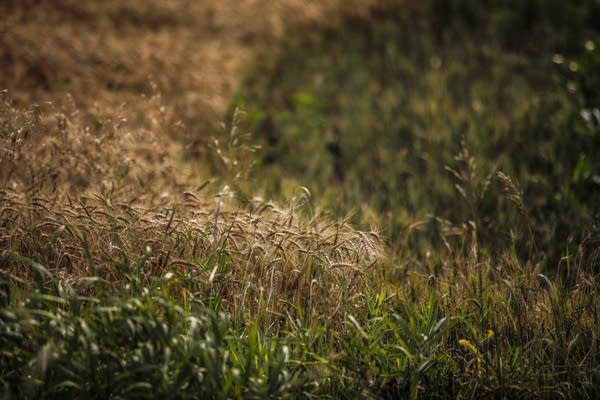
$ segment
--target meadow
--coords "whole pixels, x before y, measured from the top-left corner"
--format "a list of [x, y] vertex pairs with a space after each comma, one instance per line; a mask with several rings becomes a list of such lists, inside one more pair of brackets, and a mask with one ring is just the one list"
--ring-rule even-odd
[[51, 2], [5, 1], [0, 8], [0, 158], [0, 399], [122, 398], [225, 399], [233, 398], [592, 399], [600, 397], [600, 31], [600, 7], [596, 1], [413, 1], [318, 2], [286, 1], [213, 2], [128, 0], [118, 3], [62, 1]]

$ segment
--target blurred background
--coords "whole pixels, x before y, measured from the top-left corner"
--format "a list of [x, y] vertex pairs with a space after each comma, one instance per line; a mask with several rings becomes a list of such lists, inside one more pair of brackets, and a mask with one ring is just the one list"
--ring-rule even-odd
[[[380, 226], [393, 248], [405, 248], [406, 243], [420, 257], [433, 249], [445, 249], [444, 238], [473, 229], [481, 248], [492, 253], [494, 245], [515, 246], [520, 253], [528, 253], [534, 245], [555, 263], [568, 248], [578, 245], [596, 227], [600, 203], [599, 27], [600, 7], [595, 0], [562, 1], [387, 1], [349, 2], [259, 1], [228, 2], [160, 1], [28, 1], [3, 1], [0, 42], [0, 86], [17, 105], [76, 109], [99, 133], [105, 117], [127, 113], [120, 125], [155, 131], [159, 119], [158, 143], [165, 148], [182, 185], [205, 178], [254, 171], [233, 184], [240, 200], [248, 202], [255, 194], [274, 199], [288, 199], [300, 185], [309, 189], [323, 214], [348, 218], [359, 227]], [[227, 144], [235, 109], [243, 111], [235, 119], [239, 132], [250, 133], [232, 147]], [[237, 161], [235, 169], [214, 151], [216, 137]], [[500, 171], [513, 180], [513, 199], [497, 175]]]
[[[338, 217], [347, 215], [359, 226], [381, 226], [393, 247], [401, 248], [407, 244], [421, 256], [433, 249], [445, 248], [443, 236], [452, 242], [453, 232], [471, 231], [484, 253], [512, 246], [522, 255], [537, 246], [554, 264], [596, 228], [600, 203], [599, 71], [598, 29], [599, 5], [596, 1], [430, 1], [380, 1], [363, 10], [345, 13], [337, 22], [291, 30], [275, 53], [261, 56], [245, 79], [233, 105], [247, 111], [245, 127], [262, 146], [258, 158], [262, 186], [269, 196], [285, 195], [298, 185], [306, 185], [329, 211]], [[499, 179], [499, 172], [511, 177], [512, 183]]]

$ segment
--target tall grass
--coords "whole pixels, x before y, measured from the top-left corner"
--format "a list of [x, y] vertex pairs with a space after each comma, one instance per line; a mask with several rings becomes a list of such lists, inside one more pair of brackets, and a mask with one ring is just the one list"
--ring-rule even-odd
[[[600, 324], [598, 200], [598, 32], [591, 22], [599, 11], [591, 1], [534, 3], [493, 2], [484, 6], [461, 0], [415, 3], [388, 1], [352, 8], [325, 22], [293, 28], [278, 53], [261, 56], [231, 108], [241, 105], [220, 131], [200, 131], [189, 111], [199, 99], [171, 101], [189, 75], [191, 90], [199, 87], [190, 62], [188, 71], [152, 62], [152, 71], [165, 74], [148, 98], [138, 97], [143, 68], [128, 76], [133, 61], [119, 58], [115, 66], [82, 62], [79, 71], [113, 80], [137, 100], [114, 111], [108, 98], [98, 98], [103, 110], [90, 109], [91, 97], [83, 90], [53, 105], [22, 106], [5, 92], [0, 102], [0, 399], [67, 398], [394, 398], [423, 399], [468, 398], [600, 398], [600, 360], [598, 330]], [[88, 3], [73, 8], [82, 19], [100, 22], [94, 29], [124, 21], [130, 28], [140, 18], [149, 36], [171, 44], [197, 22], [201, 8], [130, 1], [121, 7]], [[18, 79], [19, 65], [38, 65], [49, 79], [49, 64], [67, 67], [60, 51], [42, 63], [42, 43], [28, 43], [33, 59], [14, 39], [29, 35], [18, 4], [7, 2], [11, 24], [22, 27], [1, 38], [4, 53], [12, 54], [9, 71]], [[57, 95], [61, 86], [79, 90], [84, 79], [69, 83], [58, 78], [47, 90]], [[59, 4], [41, 6], [49, 16], [64, 15]], [[110, 52], [125, 45], [111, 29]], [[175, 141], [195, 137], [186, 150]], [[98, 48], [81, 52], [93, 56]]]
[[[259, 156], [262, 189], [270, 196], [278, 196], [301, 183], [307, 185], [337, 216], [353, 215], [352, 222], [364, 225], [378, 223], [396, 246], [409, 234], [412, 248], [421, 257], [428, 251], [443, 251], [445, 245], [437, 246], [436, 217], [456, 222], [472, 220], [477, 223], [479, 244], [489, 251], [506, 246], [511, 240], [507, 230], [522, 223], [522, 207], [515, 207], [491, 193], [504, 184], [494, 176], [498, 170], [510, 176], [519, 186], [528, 209], [527, 222], [535, 221], [534, 231], [513, 228], [517, 244], [530, 243], [532, 234], [552, 265], [557, 263], [566, 247], [574, 249], [598, 215], [598, 152], [600, 136], [593, 112], [598, 106], [596, 79], [599, 32], [592, 20], [599, 8], [590, 2], [513, 5], [496, 1], [485, 7], [466, 1], [442, 2], [431, 1], [410, 5], [399, 2], [381, 2], [363, 16], [349, 15], [345, 20], [290, 37], [278, 52], [259, 58], [234, 104], [248, 110], [247, 127], [264, 146]], [[456, 174], [456, 169], [465, 167], [466, 175]], [[422, 229], [410, 230], [418, 222]], [[527, 253], [529, 245], [518, 250]]]
[[0, 378], [3, 398], [254, 398], [279, 398], [292, 392], [295, 377], [288, 367], [286, 351], [276, 340], [267, 338], [257, 326], [251, 323], [235, 331], [229, 328], [225, 318], [194, 302], [185, 307], [167, 297], [156, 286], [117, 297], [103, 295], [97, 292], [92, 296], [80, 296], [70, 285], [61, 282], [28, 292], [16, 289], [13, 298], [21, 299], [21, 305], [3, 306], [1, 314], [0, 342], [2, 346]]
[[[212, 278], [171, 272], [146, 278], [141, 286], [135, 273], [124, 274], [120, 281], [109, 281], [97, 275], [75, 282], [59, 279], [46, 266], [13, 252], [3, 254], [2, 315], [2, 381], [6, 398], [71, 397], [116, 397], [133, 398], [162, 396], [178, 398], [287, 397], [446, 398], [450, 397], [595, 398], [598, 394], [598, 339], [596, 329], [599, 320], [598, 281], [590, 269], [596, 254], [586, 254], [583, 249], [569, 260], [568, 275], [554, 280], [540, 273], [540, 266], [518, 261], [514, 254], [507, 253], [503, 261], [497, 263], [477, 252], [447, 258], [445, 265], [428, 275], [415, 270], [409, 271], [403, 285], [393, 285], [377, 277], [355, 294], [320, 298], [323, 307], [329, 304], [329, 313], [310, 303], [287, 312], [283, 318], [275, 318], [266, 306], [236, 318], [227, 305], [226, 292], [197, 291], [199, 286]], [[26, 285], [13, 274], [17, 268], [22, 274], [27, 267], [31, 273]], [[143, 254], [133, 265], [146, 266]], [[324, 280], [323, 273], [316, 272], [313, 280]]]

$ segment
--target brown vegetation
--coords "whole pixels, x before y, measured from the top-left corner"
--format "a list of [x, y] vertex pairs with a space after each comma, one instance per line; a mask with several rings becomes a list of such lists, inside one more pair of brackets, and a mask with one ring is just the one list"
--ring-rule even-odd
[[[307, 219], [297, 209], [307, 194], [285, 207], [257, 200], [247, 212], [219, 184], [206, 186], [210, 179], [197, 162], [185, 161], [181, 154], [189, 135], [203, 135], [202, 127], [216, 124], [236, 86], [241, 67], [258, 50], [283, 34], [286, 24], [318, 18], [335, 1], [313, 3], [250, 1], [239, 4], [183, 1], [165, 3], [129, 1], [117, 3], [64, 1], [39, 3], [9, 2], [1, 6], [4, 19], [0, 41], [3, 73], [0, 80], [3, 96], [0, 106], [0, 187], [0, 248], [16, 251], [10, 271], [13, 280], [24, 282], [33, 274], [22, 257], [29, 257], [49, 268], [56, 277], [83, 289], [96, 277], [118, 283], [131, 256], [147, 257], [140, 281], [169, 273], [196, 274], [209, 286], [218, 280], [221, 294], [230, 302], [229, 310], [251, 312], [262, 301], [261, 307], [279, 315], [290, 306], [315, 305], [325, 292], [337, 296], [361, 273], [357, 267], [373, 264], [382, 253], [377, 234], [359, 232], [342, 222], [330, 223], [320, 218]], [[214, 265], [205, 265], [208, 256], [229, 256], [230, 271], [213, 270]]]

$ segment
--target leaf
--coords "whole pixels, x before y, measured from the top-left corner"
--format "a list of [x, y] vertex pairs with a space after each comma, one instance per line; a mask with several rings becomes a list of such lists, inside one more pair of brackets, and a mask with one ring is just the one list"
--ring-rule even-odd
[[357, 329], [360, 335], [364, 338], [368, 340], [369, 340], [369, 336], [363, 329], [356, 319], [351, 315], [349, 313], [348, 318]]
[[136, 391], [152, 390], [152, 386], [150, 383], [146, 382], [138, 382], [128, 386], [125, 390], [126, 394], [131, 392]]
[[82, 390], [82, 386], [77, 383], [71, 380], [66, 380], [64, 381], [59, 383], [52, 388], [57, 391], [62, 391], [69, 388], [73, 389]]
[[38, 352], [36, 358], [35, 364], [38, 369], [39, 367], [39, 376], [42, 377], [45, 375], [50, 361], [51, 361], [53, 348], [52, 344], [48, 341]]
[[16, 252], [11, 253], [11, 257], [14, 261], [22, 263], [28, 265], [34, 269], [39, 273], [40, 277], [45, 276], [54, 282], [54, 276], [46, 267], [39, 263], [27, 257], [23, 256]]

